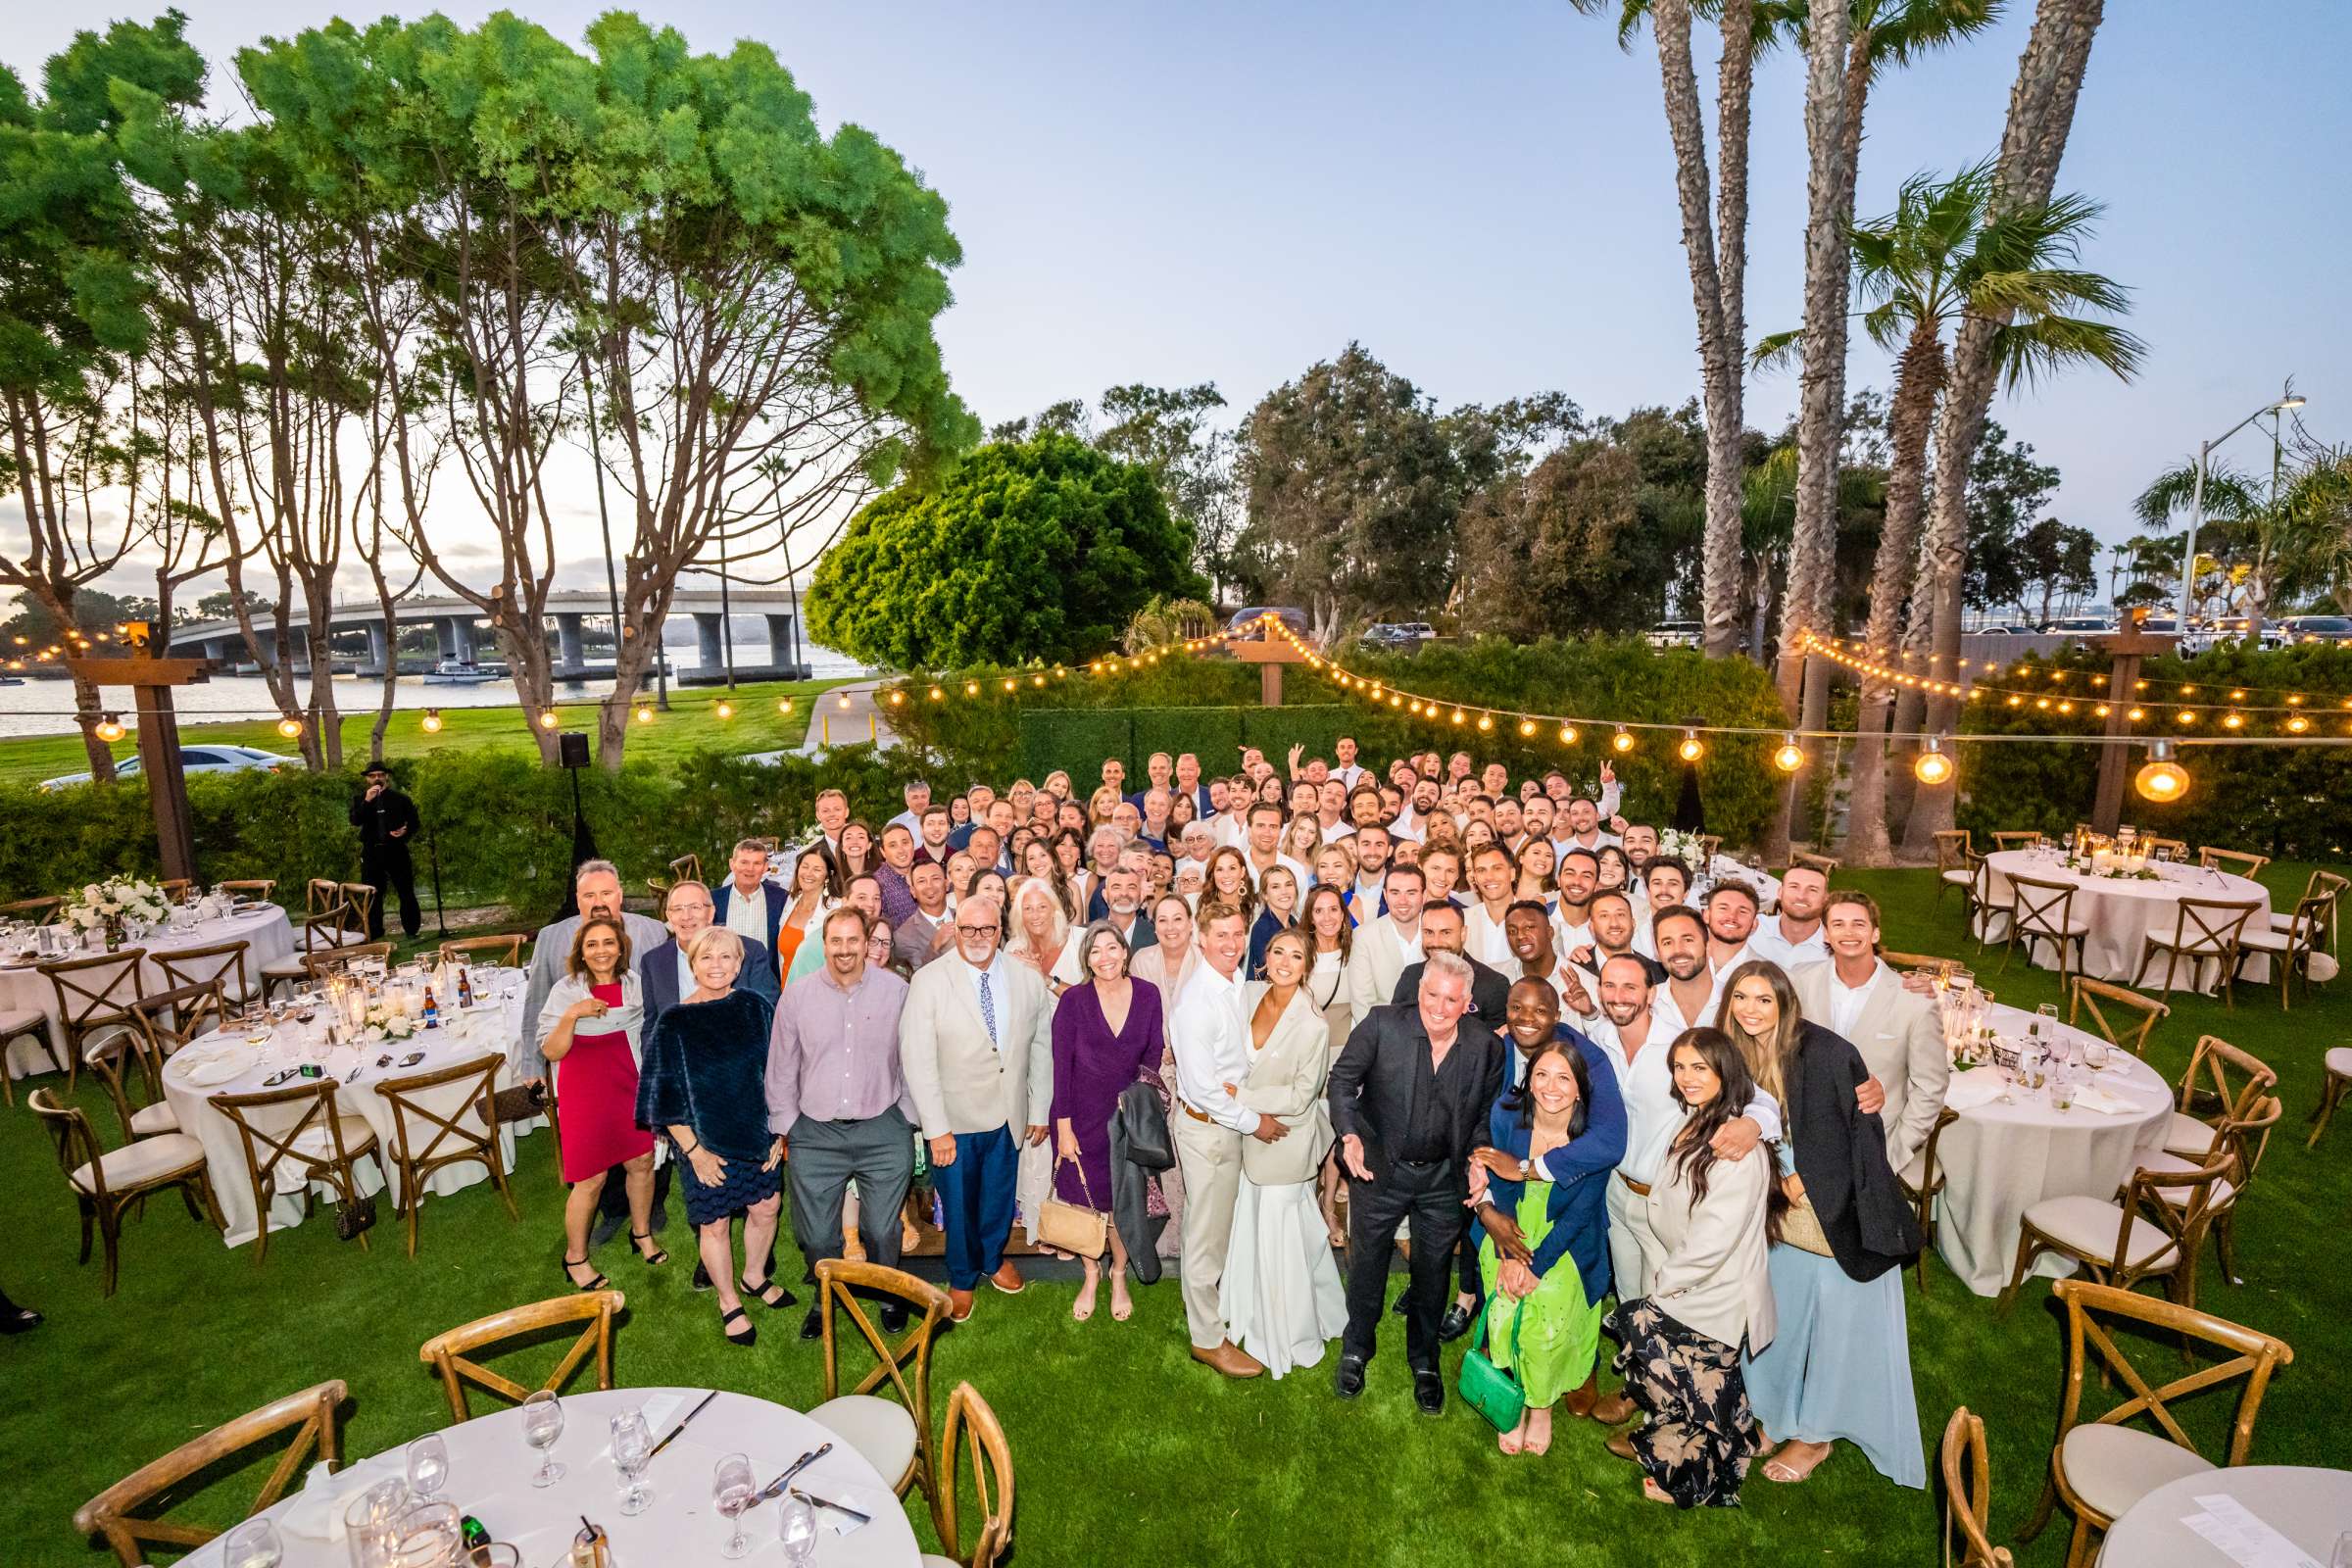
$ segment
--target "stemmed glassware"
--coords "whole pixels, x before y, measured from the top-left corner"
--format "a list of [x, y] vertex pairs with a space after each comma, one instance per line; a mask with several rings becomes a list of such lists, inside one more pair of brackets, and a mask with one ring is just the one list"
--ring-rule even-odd
[[419, 1498], [428, 1500], [440, 1492], [448, 1477], [449, 1461], [445, 1441], [439, 1434], [429, 1434], [409, 1445], [406, 1451], [407, 1475], [410, 1486]]
[[221, 1557], [223, 1568], [276, 1568], [283, 1556], [282, 1542], [273, 1522], [266, 1517], [249, 1519], [231, 1531], [226, 1538]]
[[742, 1527], [741, 1516], [757, 1496], [757, 1486], [748, 1456], [739, 1452], [725, 1455], [715, 1464], [712, 1481], [712, 1497], [717, 1510], [732, 1523], [733, 1533], [721, 1549], [721, 1556], [729, 1560], [740, 1559], [750, 1551], [751, 1544]]
[[544, 1489], [561, 1480], [566, 1472], [565, 1467], [552, 1458], [552, 1448], [563, 1433], [564, 1418], [561, 1400], [553, 1391], [541, 1390], [531, 1394], [522, 1404], [524, 1436], [529, 1446], [542, 1451], [543, 1462], [530, 1481], [534, 1488]]
[[652, 1445], [650, 1431], [641, 1409], [631, 1408], [612, 1417], [610, 1423], [614, 1465], [627, 1487], [619, 1506], [623, 1516], [633, 1516], [642, 1512], [652, 1501], [652, 1492], [642, 1484], [642, 1476], [650, 1461]]
[[814, 1511], [807, 1501], [796, 1494], [787, 1496], [780, 1518], [780, 1540], [787, 1562], [794, 1568], [805, 1568], [813, 1555], [817, 1540], [818, 1523]]

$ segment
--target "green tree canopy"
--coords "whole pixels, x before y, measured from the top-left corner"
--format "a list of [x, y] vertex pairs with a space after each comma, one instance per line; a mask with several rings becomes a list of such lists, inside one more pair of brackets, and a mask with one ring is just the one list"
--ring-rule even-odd
[[1148, 467], [1111, 459], [1070, 435], [1050, 431], [1024, 442], [989, 444], [939, 480], [904, 484], [863, 507], [819, 565], [807, 598], [810, 634], [818, 641], [861, 659], [906, 670], [957, 667], [978, 663], [1075, 662], [1110, 651], [1133, 615], [1156, 596], [1200, 596], [1206, 588], [1192, 568], [1193, 529], [1170, 512]]

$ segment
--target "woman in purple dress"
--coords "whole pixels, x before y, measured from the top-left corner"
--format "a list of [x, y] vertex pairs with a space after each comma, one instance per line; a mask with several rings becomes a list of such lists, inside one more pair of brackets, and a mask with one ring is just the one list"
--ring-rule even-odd
[[[1088, 980], [1064, 991], [1056, 1005], [1053, 1027], [1054, 1091], [1051, 1110], [1056, 1142], [1054, 1193], [1063, 1200], [1108, 1213], [1111, 1200], [1109, 1130], [1122, 1092], [1157, 1068], [1163, 1038], [1161, 998], [1153, 984], [1130, 978], [1128, 946], [1108, 921], [1090, 924], [1080, 939], [1079, 952]], [[1111, 1264], [1112, 1318], [1125, 1322], [1134, 1310], [1126, 1280], [1127, 1257], [1115, 1224], [1107, 1228]], [[1082, 1323], [1094, 1314], [1101, 1272], [1099, 1257], [1085, 1257], [1085, 1280], [1071, 1312]]]

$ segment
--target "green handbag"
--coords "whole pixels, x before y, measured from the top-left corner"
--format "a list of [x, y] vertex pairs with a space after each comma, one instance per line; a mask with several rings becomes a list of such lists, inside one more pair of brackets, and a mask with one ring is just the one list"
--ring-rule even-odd
[[[1487, 1353], [1484, 1326], [1494, 1298], [1491, 1293], [1475, 1323], [1457, 1378], [1457, 1392], [1463, 1400], [1500, 1432], [1516, 1428], [1526, 1410], [1523, 1391], [1513, 1372], [1497, 1367]], [[1514, 1317], [1511, 1342], [1514, 1363], [1518, 1358], [1519, 1319]]]

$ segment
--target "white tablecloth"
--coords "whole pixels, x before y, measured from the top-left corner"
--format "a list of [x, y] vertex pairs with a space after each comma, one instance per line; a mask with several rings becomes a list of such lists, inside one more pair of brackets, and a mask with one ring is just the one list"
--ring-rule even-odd
[[[649, 1465], [644, 1478], [655, 1500], [634, 1518], [618, 1511], [622, 1483], [610, 1458], [610, 1417], [624, 1409], [643, 1406], [657, 1442], [704, 1397], [703, 1389], [636, 1388], [564, 1396], [564, 1430], [551, 1451], [567, 1473], [547, 1490], [529, 1485], [541, 1456], [524, 1443], [518, 1408], [506, 1407], [444, 1430], [451, 1478], [439, 1498], [481, 1520], [495, 1540], [518, 1546], [524, 1568], [560, 1568], [583, 1515], [608, 1531], [613, 1568], [716, 1564], [732, 1527], [711, 1501], [711, 1474], [720, 1456], [738, 1451], [750, 1458], [757, 1483], [764, 1486], [805, 1454], [829, 1442], [834, 1449], [800, 1473], [795, 1488], [869, 1514], [871, 1522], [841, 1534], [838, 1515], [820, 1510], [815, 1568], [915, 1568], [920, 1556], [904, 1502], [857, 1451], [805, 1413], [743, 1394], [723, 1392]], [[341, 1504], [362, 1488], [404, 1473], [405, 1451], [397, 1447], [329, 1475], [315, 1469], [311, 1487], [270, 1509], [285, 1545], [282, 1568], [348, 1568], [348, 1550], [339, 1529]], [[742, 1516], [745, 1534], [757, 1544], [745, 1563], [780, 1565], [780, 1499], [761, 1503]], [[224, 1545], [219, 1541], [180, 1559], [184, 1568], [220, 1568]], [[311, 1533], [330, 1513], [337, 1525], [331, 1543]]]
[[2150, 1492], [2116, 1520], [2105, 1541], [2100, 1561], [2124, 1568], [2232, 1568], [2232, 1559], [2181, 1520], [2207, 1511], [2198, 1498], [2229, 1495], [2323, 1568], [2327, 1568], [2339, 1534], [2352, 1533], [2352, 1471], [2289, 1466], [2239, 1466], [2182, 1478]]
[[[2064, 1195], [2111, 1199], [2145, 1157], [2160, 1152], [2172, 1104], [2170, 1087], [2153, 1069], [2121, 1048], [2110, 1048], [2107, 1067], [2081, 1080], [2135, 1108], [2116, 1114], [2077, 1105], [2063, 1112], [2051, 1105], [2047, 1091], [2014, 1090], [2012, 1103], [1992, 1102], [1960, 1109], [1959, 1119], [1944, 1130], [1937, 1145], [1938, 1164], [1947, 1176], [1936, 1226], [1936, 1251], [1962, 1281], [1979, 1296], [1998, 1295], [2012, 1272], [2025, 1210], [2045, 1199]], [[1996, 1004], [1986, 1017], [2004, 1038], [2024, 1035], [2028, 1016], [2022, 1009]], [[2046, 1254], [2034, 1267], [2034, 1274], [2055, 1278], [2073, 1271], [2067, 1259]], [[2059, 1024], [2055, 1035], [2080, 1048], [2100, 1037]], [[1994, 1074], [1989, 1065], [1972, 1070], [1976, 1074]], [[1955, 1086], [1974, 1075], [1954, 1074]]]
[[[322, 1026], [288, 1023], [272, 1033], [267, 1047], [251, 1046], [241, 1028], [202, 1037], [169, 1060], [163, 1074], [165, 1097], [177, 1115], [181, 1131], [197, 1136], [206, 1150], [211, 1177], [225, 1222], [224, 1241], [233, 1248], [254, 1240], [258, 1233], [256, 1209], [240, 1135], [234, 1123], [210, 1103], [211, 1096], [261, 1092], [266, 1078], [287, 1066], [313, 1060], [342, 1084], [336, 1096], [339, 1110], [364, 1117], [378, 1136], [380, 1156], [355, 1162], [362, 1196], [377, 1194], [396, 1173], [394, 1108], [372, 1087], [380, 1080], [434, 1071], [493, 1052], [508, 1059], [498, 1084], [510, 1085], [520, 1037], [520, 971], [512, 971], [511, 993], [454, 1016], [449, 1026], [417, 1033], [409, 1040], [331, 1050], [317, 1057], [303, 1044]], [[489, 1179], [486, 1164], [469, 1162], [445, 1167], [426, 1178], [425, 1191], [443, 1197]], [[279, 1192], [270, 1204], [270, 1227], [277, 1230], [301, 1223], [303, 1205], [299, 1192]], [[465, 1086], [452, 1083], [419, 1100], [443, 1115], [454, 1115]], [[221, 1052], [245, 1063], [234, 1075], [212, 1083], [195, 1081]], [[514, 1137], [541, 1123], [501, 1124], [501, 1153], [511, 1174], [514, 1164]], [[419, 1121], [411, 1130], [428, 1144], [435, 1128]], [[399, 1061], [420, 1050], [424, 1060], [403, 1068]], [[388, 1054], [393, 1065], [376, 1065]]]
[[[242, 940], [248, 944], [243, 973], [248, 990], [257, 989], [262, 966], [293, 956], [296, 940], [286, 910], [273, 906], [257, 911], [203, 921], [186, 930], [160, 929], [134, 945], [153, 956]], [[55, 985], [28, 962], [22, 966], [0, 964], [0, 1010], [37, 1009], [45, 1016], [52, 1041], [64, 1049]], [[52, 1062], [31, 1039], [21, 1039], [7, 1048], [6, 1070], [12, 1078], [52, 1070]], [[167, 989], [162, 970], [150, 963], [143, 965], [142, 983], [147, 989]], [[91, 956], [103, 950], [94, 948], [86, 951]]]
[[[2166, 960], [2159, 955], [2143, 974], [2138, 971], [2146, 936], [2173, 937], [2180, 921], [2180, 903], [2185, 898], [2258, 904], [2245, 929], [2268, 930], [2272, 919], [2270, 893], [2260, 882], [2191, 865], [2150, 865], [2161, 874], [2158, 880], [2103, 877], [2068, 870], [2061, 859], [2044, 858], [2030, 850], [2002, 851], [1986, 858], [1991, 895], [1996, 903], [2010, 900], [2009, 877], [2017, 874], [2040, 881], [2072, 883], [2078, 890], [2071, 906], [2075, 922], [2089, 927], [2082, 954], [2082, 973], [2125, 985], [2153, 986], [2162, 982]], [[2218, 963], [2182, 964], [2176, 971], [2174, 987], [2210, 991], [2218, 981]], [[2258, 954], [2247, 954], [2240, 977], [2257, 984], [2269, 980], [2269, 959]], [[2034, 962], [2041, 967], [2057, 967], [2056, 945], [2038, 940], [2032, 945]], [[1988, 942], [2006, 939], [2007, 918], [1994, 915], [1983, 934]]]

